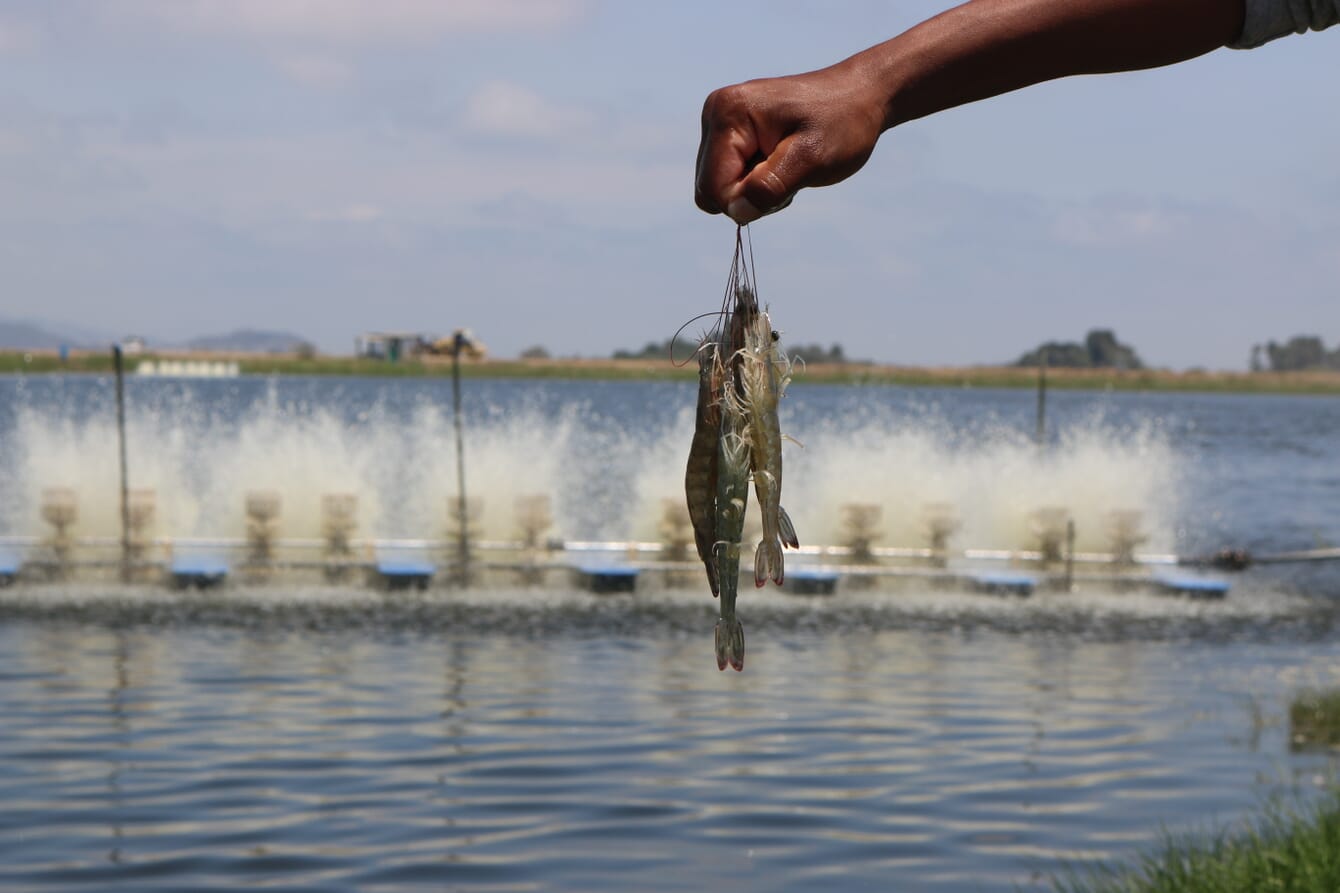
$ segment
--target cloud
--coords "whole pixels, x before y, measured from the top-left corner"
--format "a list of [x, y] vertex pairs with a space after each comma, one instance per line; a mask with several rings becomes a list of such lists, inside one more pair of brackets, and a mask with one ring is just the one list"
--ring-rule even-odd
[[26, 23], [0, 17], [0, 54], [13, 53], [30, 50], [38, 44], [38, 32], [36, 28]]
[[1160, 204], [1127, 200], [1122, 202], [1105, 201], [1072, 203], [1058, 212], [1054, 221], [1053, 235], [1060, 243], [1095, 246], [1139, 243], [1164, 239], [1185, 228], [1191, 221], [1188, 212], [1170, 207], [1165, 203]]
[[350, 81], [353, 72], [348, 64], [328, 57], [313, 55], [297, 55], [278, 58], [275, 63], [281, 71], [295, 81], [307, 86], [325, 89], [341, 88]]
[[511, 83], [496, 81], [485, 85], [475, 92], [468, 102], [463, 123], [469, 131], [480, 135], [537, 138], [551, 138], [573, 130], [588, 122], [590, 116], [582, 110], [553, 103], [524, 87]]
[[316, 222], [353, 223], [369, 223], [377, 221], [383, 218], [384, 214], [382, 209], [373, 205], [357, 203], [333, 209], [324, 209], [311, 211], [306, 215], [307, 219]]
[[587, 10], [587, 0], [381, 0], [375, 3], [364, 0], [138, 0], [116, 7], [122, 14], [128, 6], [140, 14], [184, 31], [270, 39], [312, 40], [348, 44], [418, 41], [489, 31], [543, 30], [563, 25], [581, 16]]

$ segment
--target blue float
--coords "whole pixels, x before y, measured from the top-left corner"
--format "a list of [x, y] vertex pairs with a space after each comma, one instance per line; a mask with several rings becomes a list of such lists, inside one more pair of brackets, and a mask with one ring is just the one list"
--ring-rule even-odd
[[1161, 575], [1153, 578], [1154, 584], [1161, 590], [1166, 593], [1204, 599], [1220, 599], [1226, 597], [1231, 585], [1225, 581], [1212, 578], [1189, 576]]
[[1031, 575], [1005, 572], [981, 572], [968, 577], [974, 587], [981, 591], [989, 593], [1027, 596], [1033, 593], [1037, 585], [1037, 578]]
[[632, 593], [635, 589], [639, 572], [637, 568], [617, 565], [607, 566], [584, 565], [574, 568], [582, 586], [590, 592], [599, 594], [614, 593]]
[[221, 560], [206, 556], [181, 556], [173, 558], [168, 568], [168, 574], [173, 587], [179, 589], [193, 588], [202, 589], [211, 588], [222, 584], [226, 579], [229, 572], [229, 566]]
[[373, 573], [385, 589], [399, 589], [416, 588], [422, 590], [427, 588], [436, 570], [435, 566], [431, 563], [408, 560], [377, 560], [373, 568]]
[[13, 583], [19, 572], [20, 564], [17, 556], [7, 552], [0, 552], [0, 586], [5, 586]]
[[783, 589], [788, 592], [795, 594], [812, 595], [829, 595], [834, 594], [840, 574], [836, 571], [814, 568], [797, 568], [786, 571]]

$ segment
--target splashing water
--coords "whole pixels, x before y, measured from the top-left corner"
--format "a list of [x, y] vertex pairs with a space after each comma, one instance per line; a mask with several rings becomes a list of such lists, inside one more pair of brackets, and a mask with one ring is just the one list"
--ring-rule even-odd
[[[873, 413], [855, 422], [821, 418], [799, 423], [783, 414], [783, 426], [799, 443], [786, 445], [784, 500], [804, 545], [835, 545], [843, 541], [843, 505], [872, 504], [881, 508], [880, 545], [919, 547], [927, 543], [926, 509], [945, 504], [962, 525], [953, 540], [958, 547], [1019, 549], [1034, 547], [1033, 512], [1050, 507], [1064, 508], [1077, 525], [1076, 549], [1099, 551], [1107, 549], [1110, 512], [1138, 512], [1146, 551], [1172, 550], [1176, 539], [1181, 477], [1174, 450], [1153, 424], [1114, 429], [1098, 414], [1063, 432], [1058, 443], [1044, 450], [1015, 429], [995, 423], [968, 435], [933, 415], [914, 420]], [[661, 500], [682, 498], [683, 457], [692, 434], [692, 412], [686, 408], [677, 418], [673, 432], [649, 450], [638, 478], [635, 536], [653, 539]], [[757, 507], [751, 500], [749, 529], [758, 530]]]
[[[443, 537], [457, 488], [450, 415], [431, 403], [416, 404], [407, 415], [377, 405], [351, 420], [334, 407], [284, 408], [269, 400], [251, 407], [238, 419], [221, 418], [188, 404], [171, 413], [131, 412], [128, 422], [133, 488], [155, 490], [157, 510], [153, 533], [171, 536], [240, 536], [245, 529], [244, 494], [270, 490], [279, 496], [281, 537], [320, 537], [323, 495], [343, 492], [357, 496], [357, 527], [363, 537]], [[74, 489], [79, 502], [78, 536], [115, 536], [119, 530], [118, 463], [114, 422], [103, 418], [80, 419], [53, 407], [20, 407], [10, 441], [13, 500], [7, 511], [9, 530], [31, 534], [43, 533], [40, 512], [43, 490], [59, 486]], [[574, 429], [575, 410], [562, 411], [556, 419], [524, 408], [475, 426], [467, 441], [469, 499], [479, 498], [478, 532], [487, 538], [512, 538], [514, 501], [524, 494], [547, 493], [556, 499], [554, 514], [559, 528], [581, 528], [585, 517], [579, 502], [567, 509], [561, 471]]]
[[[1181, 477], [1175, 453], [1155, 425], [1111, 426], [1098, 414], [1068, 427], [1050, 448], [1042, 450], [1011, 426], [987, 421], [967, 430], [930, 412], [794, 412], [784, 407], [783, 428], [806, 446], [787, 444], [784, 499], [804, 545], [839, 544], [843, 535], [843, 505], [858, 503], [879, 506], [878, 545], [924, 546], [927, 505], [946, 504], [961, 526], [951, 542], [961, 548], [1030, 548], [1034, 541], [1030, 518], [1035, 509], [1063, 507], [1076, 522], [1079, 550], [1106, 549], [1109, 512], [1140, 511], [1145, 550], [1170, 550], [1175, 543]], [[250, 491], [271, 490], [281, 497], [280, 537], [319, 537], [323, 494], [355, 494], [359, 537], [440, 538], [449, 529], [457, 486], [450, 410], [434, 399], [343, 401], [337, 387], [309, 401], [280, 400], [272, 387], [248, 404], [222, 408], [189, 392], [156, 401], [132, 401], [128, 424], [133, 488], [155, 490], [157, 509], [153, 533], [165, 536], [240, 536], [245, 528], [244, 497]], [[597, 411], [586, 399], [526, 397], [493, 403], [471, 415], [466, 437], [467, 496], [481, 506], [475, 529], [486, 539], [516, 538], [515, 503], [524, 494], [548, 494], [555, 523], [547, 535], [570, 539], [658, 539], [666, 502], [682, 502], [684, 462], [693, 422], [690, 390], [661, 387], [656, 399], [641, 398], [640, 416]], [[74, 402], [28, 402], [14, 406], [12, 428], [0, 441], [0, 489], [9, 495], [0, 511], [0, 530], [42, 535], [41, 498], [46, 488], [72, 487], [79, 501], [78, 536], [115, 536], [120, 528], [115, 426], [109, 413], [88, 413]]]

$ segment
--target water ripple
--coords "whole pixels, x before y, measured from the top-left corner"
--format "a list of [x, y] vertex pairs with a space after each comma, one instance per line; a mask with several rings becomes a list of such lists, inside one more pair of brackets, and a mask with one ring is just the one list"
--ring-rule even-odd
[[1041, 636], [865, 630], [856, 640], [838, 633], [761, 635], [746, 674], [718, 674], [699, 637], [541, 638], [520, 651], [505, 637], [226, 630], [215, 627], [119, 628], [12, 622], [0, 625], [0, 799], [0, 887], [37, 890], [274, 889], [309, 890], [698, 890], [723, 884], [746, 890], [1010, 890], [1070, 863], [1124, 855], [1151, 841], [1161, 827], [1231, 820], [1269, 794], [1323, 771], [1324, 756], [1291, 754], [1278, 716], [1286, 693], [1311, 679], [1329, 679], [1340, 651], [1334, 643], [1097, 642]]

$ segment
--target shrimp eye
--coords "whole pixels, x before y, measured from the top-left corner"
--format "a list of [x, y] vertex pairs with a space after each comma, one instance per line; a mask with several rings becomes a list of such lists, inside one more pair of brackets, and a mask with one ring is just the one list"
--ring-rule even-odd
[[778, 342], [780, 339], [780, 334], [775, 330], [771, 330], [771, 337], [773, 342]]

